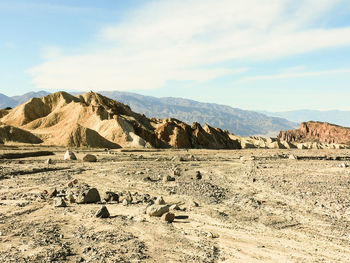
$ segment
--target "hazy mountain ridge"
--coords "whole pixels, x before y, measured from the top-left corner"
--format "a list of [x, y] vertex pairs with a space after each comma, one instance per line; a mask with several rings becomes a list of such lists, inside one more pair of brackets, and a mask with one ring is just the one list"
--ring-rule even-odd
[[[233, 133], [242, 136], [257, 135], [276, 136], [282, 130], [288, 130], [296, 128], [297, 124], [282, 118], [274, 117], [269, 117], [261, 113], [234, 108], [229, 106], [210, 103], [204, 103], [182, 98], [164, 97], [166, 98], [158, 98], [150, 96], [145, 96], [135, 93], [115, 91], [102, 91], [101, 94], [121, 102], [130, 106], [133, 111], [142, 113], [149, 117], [162, 118], [174, 118], [179, 119], [187, 123], [197, 122], [203, 125], [207, 123], [212, 126], [228, 130]], [[11, 105], [6, 105], [6, 100], [3, 102], [0, 98], [0, 104], [3, 108], [8, 106], [13, 107], [23, 103], [33, 97], [40, 97], [50, 94], [44, 91], [26, 93], [26, 95], [10, 97], [4, 96], [10, 99]], [[80, 94], [76, 92], [74, 94]]]
[[288, 119], [288, 120], [300, 123], [312, 120], [313, 121], [327, 122], [343, 126], [350, 127], [350, 111], [332, 110], [325, 111], [315, 110], [309, 110], [305, 109], [303, 110], [298, 110], [282, 112], [276, 112], [260, 111], [260, 112], [269, 116], [284, 118]]
[[110, 92], [102, 92], [100, 93], [123, 103], [128, 104], [131, 108], [137, 112], [141, 112], [150, 117], [163, 118], [173, 117], [188, 123], [198, 122], [203, 125], [207, 123], [212, 126], [221, 128], [242, 136], [257, 135], [255, 134], [276, 136], [280, 131], [297, 127], [297, 124], [281, 118], [275, 117], [269, 117], [261, 113], [234, 108], [229, 106], [212, 103], [204, 103], [188, 99], [168, 97], [160, 98], [145, 96], [133, 93], [116, 91]]

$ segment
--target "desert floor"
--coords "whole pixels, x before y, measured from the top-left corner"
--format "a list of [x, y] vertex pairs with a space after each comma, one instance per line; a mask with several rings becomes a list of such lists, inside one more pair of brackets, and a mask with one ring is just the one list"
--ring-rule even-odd
[[[78, 161], [63, 161], [65, 148], [51, 147], [13, 146], [0, 148], [0, 154], [35, 151], [53, 151], [56, 155], [15, 159], [0, 159], [0, 262], [244, 262], [350, 262], [350, 168], [343, 167], [350, 161], [350, 150], [268, 150], [264, 149], [240, 150], [116, 150], [108, 151], [75, 149]], [[95, 213], [103, 204], [84, 204], [68, 203], [68, 207], [53, 207], [53, 199], [42, 193], [55, 188], [59, 191], [74, 191], [87, 184], [97, 188], [102, 196], [105, 191], [113, 191], [124, 197], [129, 190], [134, 202], [127, 205], [115, 202], [105, 204], [111, 215], [109, 219], [96, 218]], [[176, 217], [174, 223], [167, 223], [156, 217], [150, 217], [144, 213], [147, 203], [142, 201], [148, 194], [151, 198], [161, 196], [168, 204], [178, 204], [181, 210], [174, 210]], [[82, 158], [86, 152], [97, 155], [98, 161], [94, 163], [83, 162]], [[67, 184], [76, 178], [79, 182], [71, 188]], [[176, 181], [163, 181], [167, 175], [174, 177]], [[53, 165], [44, 163], [49, 158], [53, 159]], [[297, 156], [297, 160], [289, 159], [290, 154]], [[197, 170], [202, 175], [202, 179], [197, 179]]]

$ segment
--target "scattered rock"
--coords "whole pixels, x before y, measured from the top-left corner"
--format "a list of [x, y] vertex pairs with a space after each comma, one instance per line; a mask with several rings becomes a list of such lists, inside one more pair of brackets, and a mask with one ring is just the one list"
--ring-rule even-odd
[[172, 205], [169, 207], [169, 210], [180, 210], [180, 207], [176, 204]]
[[176, 176], [181, 176], [181, 172], [180, 168], [176, 168], [173, 170], [173, 174]]
[[67, 198], [68, 202], [73, 203], [77, 202], [76, 201], [73, 194], [69, 194]]
[[165, 213], [169, 212], [169, 205], [159, 205], [155, 204], [150, 206], [146, 209], [146, 214], [148, 214], [150, 216], [160, 217]]
[[163, 177], [163, 181], [166, 182], [175, 181], [175, 178], [169, 175]]
[[199, 204], [196, 202], [192, 200], [189, 202], [189, 205], [192, 207], [199, 207]]
[[49, 193], [49, 197], [52, 198], [57, 196], [58, 192], [56, 188], [54, 189]]
[[44, 162], [49, 165], [49, 164], [53, 164], [53, 162], [51, 158], [48, 159]]
[[96, 213], [95, 216], [99, 218], [109, 218], [110, 214], [106, 206], [102, 206]]
[[201, 178], [202, 180], [202, 176], [200, 172], [201, 171], [196, 171], [196, 179], [200, 180]]
[[293, 155], [289, 155], [289, 159], [292, 160], [296, 160], [299, 158], [297, 156]]
[[91, 188], [87, 190], [86, 190], [79, 195], [77, 199], [77, 203], [79, 204], [88, 203], [95, 203], [101, 201], [101, 199], [98, 190], [95, 188]]
[[124, 198], [122, 202], [122, 203], [124, 206], [128, 206], [130, 202], [129, 201], [127, 198]]
[[83, 161], [86, 162], [95, 162], [97, 161], [97, 157], [94, 155], [90, 154], [86, 154], [83, 158]]
[[168, 222], [168, 223], [172, 223], [173, 222], [175, 218], [175, 214], [170, 212], [166, 212], [168, 213], [164, 213], [161, 218], [163, 219], [161, 220]]
[[70, 188], [74, 187], [73, 186], [73, 182], [70, 182], [66, 185]]
[[64, 160], [77, 160], [76, 156], [72, 151], [68, 150], [67, 150], [64, 156]]
[[105, 192], [102, 198], [104, 201], [108, 202], [112, 201], [119, 202], [119, 195], [113, 192], [108, 191], [106, 192]]
[[160, 197], [159, 197], [155, 200], [155, 204], [158, 205], [165, 205], [166, 203], [161, 195]]
[[345, 163], [341, 163], [340, 166], [341, 167], [343, 168], [347, 168], [349, 165]]
[[67, 205], [63, 198], [55, 198], [54, 201], [54, 207], [67, 207]]

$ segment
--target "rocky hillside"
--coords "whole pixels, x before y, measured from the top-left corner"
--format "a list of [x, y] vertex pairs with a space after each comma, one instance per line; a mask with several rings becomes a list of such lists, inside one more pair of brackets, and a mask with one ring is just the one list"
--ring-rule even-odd
[[171, 118], [164, 119], [148, 118], [144, 115], [133, 112], [130, 107], [126, 105], [93, 92], [82, 95], [74, 96], [65, 92], [59, 92], [40, 98], [33, 98], [11, 110], [1, 111], [1, 119], [0, 134], [3, 144], [12, 141], [16, 142], [41, 143], [45, 145], [56, 145], [78, 147], [99, 147], [112, 148], [127, 147], [184, 148], [231, 149], [237, 149], [241, 146], [237, 140], [231, 139], [228, 132], [206, 125], [202, 126], [198, 123], [193, 123], [191, 126], [181, 121]]
[[350, 128], [340, 126], [332, 124], [325, 122], [302, 122], [299, 129], [280, 132], [278, 139], [293, 143], [298, 142], [309, 142], [330, 143], [334, 143], [341, 144], [350, 145]]
[[[113, 92], [103, 91], [99, 93], [128, 105], [136, 112], [144, 113], [147, 117], [166, 118], [175, 118], [188, 123], [199, 122], [203, 127], [206, 123], [212, 126], [227, 130], [235, 134], [242, 136], [260, 135], [276, 137], [280, 130], [285, 130], [297, 128], [297, 124], [282, 118], [274, 117], [269, 117], [263, 114], [252, 111], [248, 111], [228, 106], [209, 103], [203, 103], [191, 100], [180, 98], [158, 98], [149, 96], [145, 96], [134, 93], [114, 91]], [[0, 98], [0, 108], [10, 107], [14, 107], [24, 103], [34, 97], [41, 97], [50, 94], [44, 91], [27, 93], [21, 96], [8, 97], [4, 95]], [[71, 93], [74, 95], [80, 95], [76, 93]]]

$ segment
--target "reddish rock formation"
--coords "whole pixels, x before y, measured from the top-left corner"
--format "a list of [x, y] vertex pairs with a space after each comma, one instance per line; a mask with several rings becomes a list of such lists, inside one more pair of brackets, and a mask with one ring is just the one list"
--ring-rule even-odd
[[332, 124], [325, 122], [315, 122], [311, 121], [309, 122], [305, 122], [301, 123], [300, 128], [295, 130], [281, 131], [278, 137], [280, 140], [290, 142], [311, 142], [330, 143], [343, 144], [350, 145], [350, 128], [340, 126]]

